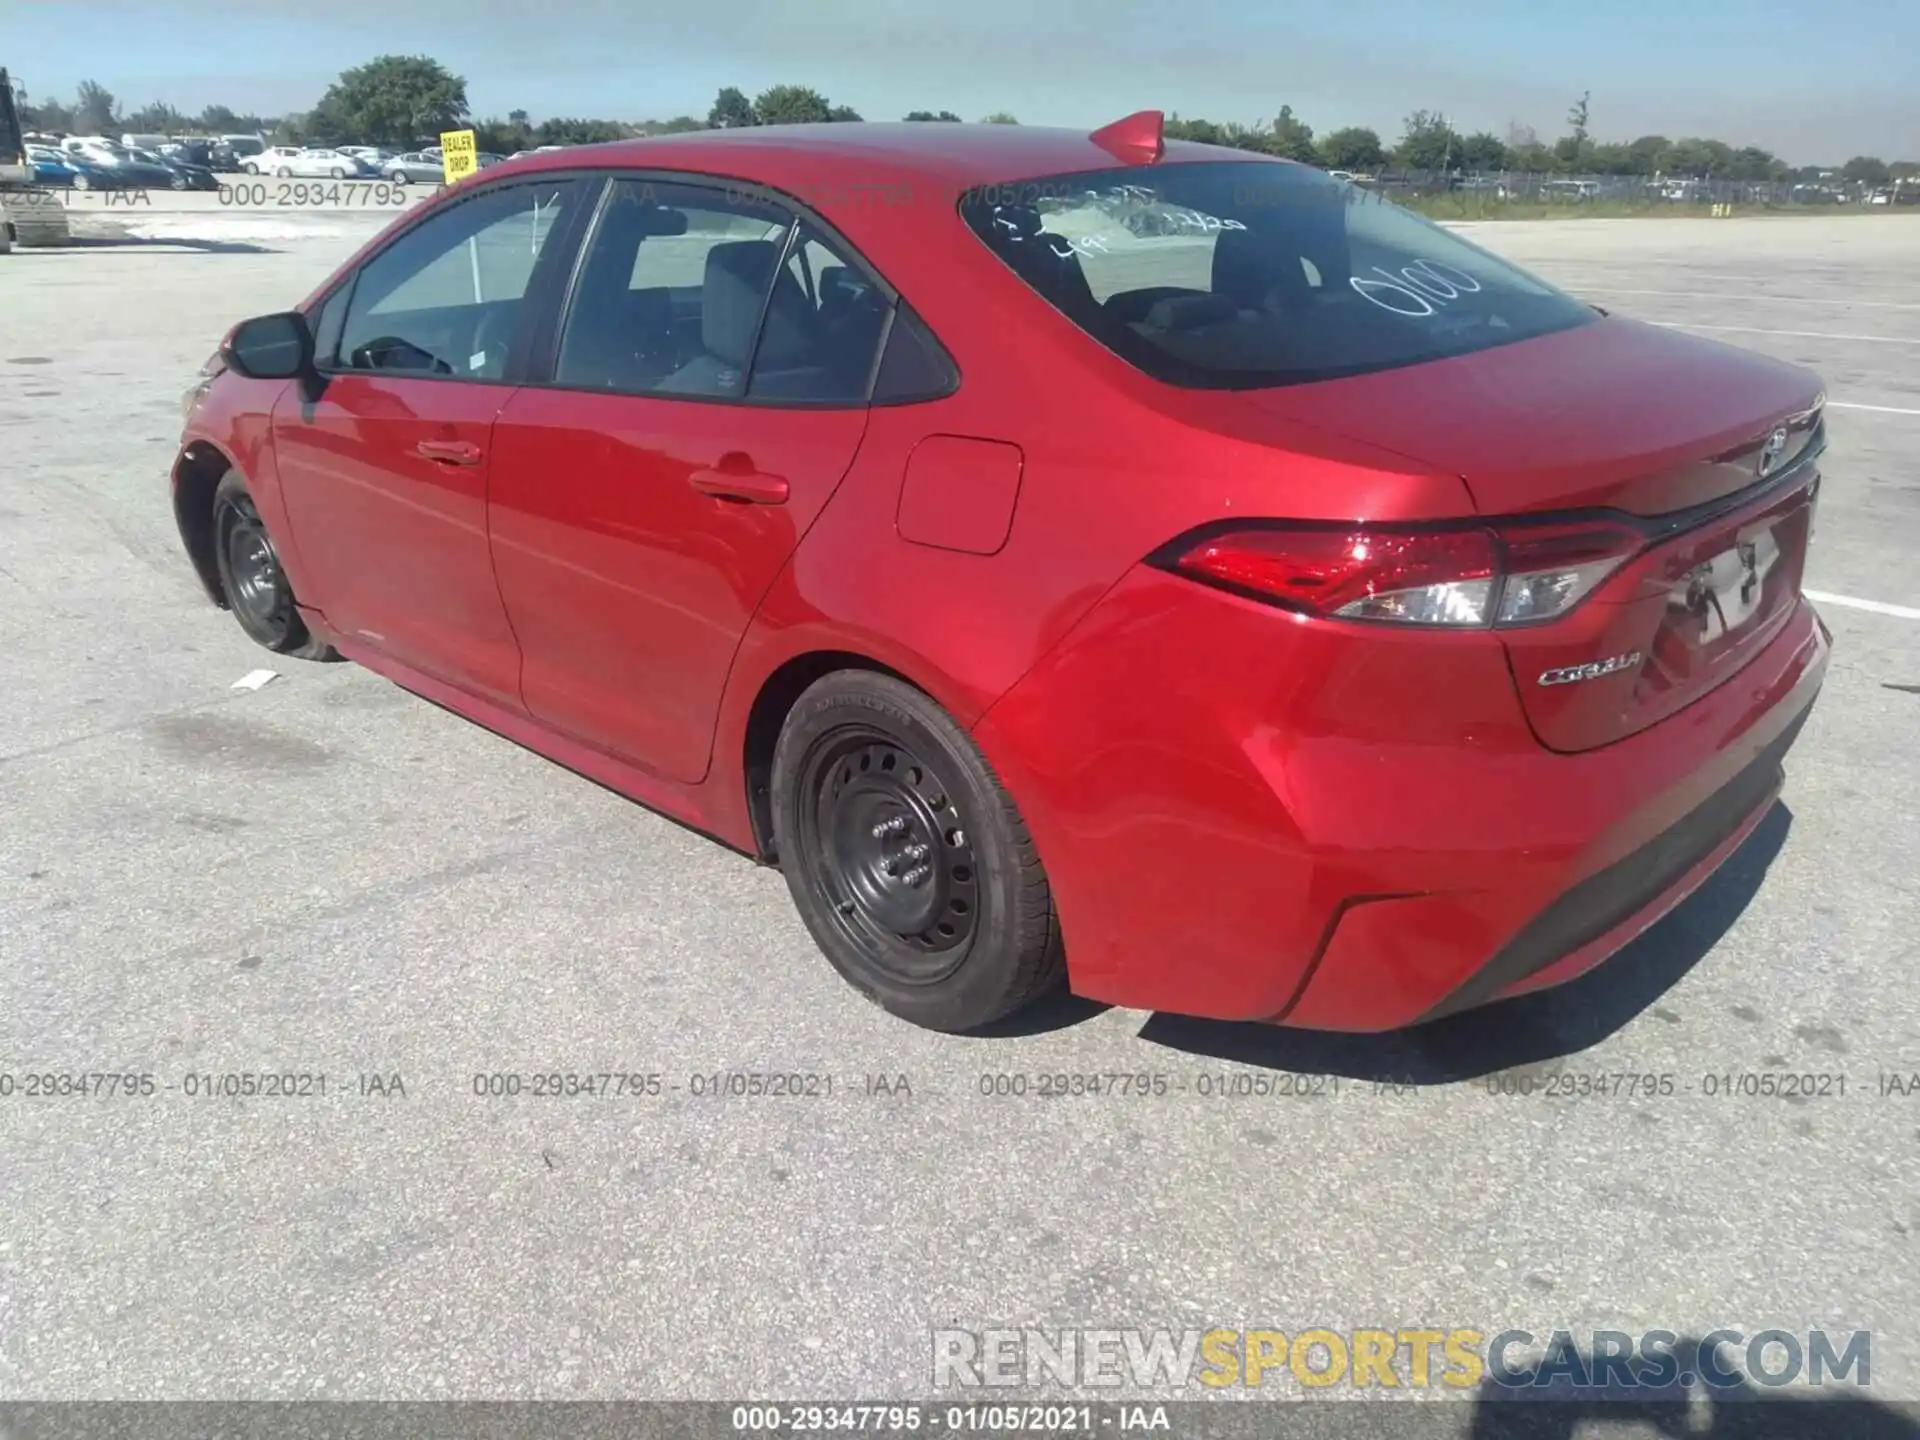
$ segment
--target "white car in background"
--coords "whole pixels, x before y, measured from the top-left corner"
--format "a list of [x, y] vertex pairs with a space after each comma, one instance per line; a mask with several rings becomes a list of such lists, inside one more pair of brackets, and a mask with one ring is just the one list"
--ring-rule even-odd
[[376, 178], [380, 172], [357, 157], [336, 149], [280, 146], [267, 149], [258, 155], [247, 157], [243, 162], [243, 168], [248, 174], [273, 175], [282, 178], [330, 178], [338, 180]]

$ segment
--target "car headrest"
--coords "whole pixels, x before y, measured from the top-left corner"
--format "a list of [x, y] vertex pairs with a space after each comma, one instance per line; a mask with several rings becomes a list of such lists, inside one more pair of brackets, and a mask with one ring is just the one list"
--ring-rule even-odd
[[1229, 296], [1248, 308], [1263, 308], [1267, 294], [1281, 278], [1274, 262], [1272, 242], [1250, 230], [1223, 230], [1216, 238], [1211, 271], [1211, 289], [1214, 294]]
[[[752, 347], [768, 280], [782, 249], [774, 239], [716, 243], [707, 254], [702, 303], [703, 348], [729, 365], [744, 366]], [[813, 351], [813, 308], [792, 271], [783, 267], [774, 282], [756, 364], [763, 370], [803, 363]]]
[[780, 253], [780, 245], [772, 239], [717, 243], [707, 252], [702, 297], [702, 345], [709, 353], [733, 366], [744, 366], [750, 353], [767, 284]]

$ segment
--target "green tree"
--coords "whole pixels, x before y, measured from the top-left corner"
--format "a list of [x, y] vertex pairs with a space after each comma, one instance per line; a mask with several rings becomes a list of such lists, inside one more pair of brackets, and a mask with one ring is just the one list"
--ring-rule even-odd
[[992, 124], [1005, 124], [1012, 125], [1020, 123], [1011, 113], [1003, 111], [996, 111], [985, 116], [981, 123]]
[[833, 119], [833, 109], [823, 95], [809, 87], [794, 85], [775, 85], [760, 94], [752, 104], [756, 123], [763, 125], [818, 123]]
[[832, 122], [861, 122], [863, 118], [856, 110], [849, 106], [843, 104], [833, 106], [826, 118]]
[[1651, 176], [1658, 170], [1661, 158], [1671, 147], [1671, 142], [1667, 137], [1656, 135], [1639, 137], [1627, 146], [1630, 167], [1626, 173], [1643, 176]]
[[1176, 112], [1166, 118], [1163, 124], [1163, 133], [1166, 138], [1204, 144], [1221, 144], [1219, 127], [1212, 122], [1202, 119], [1189, 120], [1181, 118]]
[[1386, 148], [1380, 144], [1380, 134], [1362, 125], [1347, 125], [1341, 129], [1324, 133], [1318, 146], [1322, 164], [1332, 171], [1349, 171], [1357, 174], [1375, 171], [1386, 164]]
[[74, 119], [75, 127], [83, 132], [93, 134], [112, 134], [119, 129], [117, 101], [111, 92], [94, 80], [81, 81], [78, 88]]
[[1890, 179], [1889, 166], [1875, 156], [1856, 156], [1849, 159], [1841, 169], [1840, 174], [1843, 179], [1850, 182], [1868, 185], [1883, 185]]
[[1634, 175], [1632, 153], [1626, 144], [1611, 142], [1604, 142], [1589, 146], [1587, 153], [1587, 162], [1585, 168], [1595, 173], [1612, 176]]
[[533, 137], [539, 144], [572, 145], [601, 143], [628, 138], [632, 133], [631, 127], [617, 121], [563, 117], [544, 120], [536, 129]]
[[921, 110], [915, 110], [902, 117], [906, 122], [935, 122], [962, 123], [959, 115], [948, 110], [936, 112]]
[[127, 131], [146, 134], [170, 134], [188, 128], [187, 118], [173, 107], [163, 102], [156, 101], [124, 117], [122, 122]]
[[1265, 127], [1252, 127], [1235, 122], [1226, 122], [1220, 126], [1218, 143], [1234, 148], [1259, 153], [1268, 153], [1270, 146], [1270, 133]]
[[1585, 91], [1570, 109], [1567, 116], [1567, 122], [1570, 132], [1569, 137], [1574, 143], [1576, 153], [1584, 148], [1589, 141], [1590, 91]]
[[1722, 142], [1687, 136], [1675, 142], [1661, 157], [1659, 167], [1663, 173], [1685, 178], [1708, 179], [1724, 176], [1732, 159], [1732, 150]]
[[1905, 181], [1920, 177], [1920, 162], [1912, 161], [1899, 161], [1888, 164], [1888, 172], [1891, 179]]
[[1355, 173], [1365, 173], [1380, 170], [1388, 161], [1378, 133], [1368, 127], [1345, 127], [1329, 133], [1321, 139], [1319, 147], [1321, 158], [1328, 168]]
[[759, 124], [752, 103], [739, 88], [728, 86], [719, 91], [709, 113], [708, 124], [710, 128], [734, 128]]
[[1422, 109], [1407, 117], [1404, 134], [1393, 156], [1399, 165], [1409, 170], [1428, 171], [1450, 170], [1458, 164], [1461, 150], [1461, 138], [1444, 115]]
[[1507, 147], [1499, 137], [1489, 132], [1481, 131], [1462, 138], [1459, 148], [1459, 159], [1462, 167], [1472, 171], [1501, 171], [1510, 168]]
[[1309, 125], [1295, 117], [1289, 105], [1283, 105], [1271, 126], [1271, 135], [1265, 147], [1268, 153], [1307, 164], [1316, 164], [1320, 158], [1314, 142], [1314, 132]]
[[308, 116], [305, 129], [316, 139], [410, 148], [424, 138], [466, 126], [468, 118], [465, 80], [426, 56], [385, 55], [342, 73]]
[[[31, 104], [20, 103], [20, 115], [22, 123], [27, 129], [62, 134], [71, 133], [78, 129], [74, 108], [51, 98]], [[16, 93], [24, 95], [24, 90]]]

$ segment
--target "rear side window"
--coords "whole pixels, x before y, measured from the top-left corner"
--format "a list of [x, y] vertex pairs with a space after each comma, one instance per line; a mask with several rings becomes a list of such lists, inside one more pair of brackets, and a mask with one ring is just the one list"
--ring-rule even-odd
[[793, 218], [782, 208], [751, 198], [693, 187], [617, 179], [589, 239], [562, 335], [554, 381], [565, 387], [698, 398], [738, 398], [745, 394], [748, 366], [768, 292], [780, 270]]
[[1097, 340], [1145, 372], [1170, 383], [1202, 388], [1256, 388], [1358, 375], [1491, 348], [1593, 321], [1594, 311], [1525, 272], [1367, 190], [1293, 164], [1228, 161], [1109, 170], [980, 188], [963, 198], [960, 214], [975, 234], [1040, 295]]
[[695, 186], [617, 179], [590, 238], [569, 309], [554, 377], [561, 386], [665, 397], [835, 404], [864, 404], [889, 306], [873, 281], [829, 240], [771, 201]]

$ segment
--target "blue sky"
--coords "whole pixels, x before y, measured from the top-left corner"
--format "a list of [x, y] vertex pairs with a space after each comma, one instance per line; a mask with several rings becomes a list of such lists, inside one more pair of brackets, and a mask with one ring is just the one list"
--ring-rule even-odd
[[475, 114], [583, 115], [631, 120], [704, 113], [722, 84], [754, 92], [776, 82], [809, 84], [873, 119], [895, 119], [911, 108], [951, 109], [970, 119], [1004, 108], [1028, 123], [1092, 125], [1141, 107], [1253, 123], [1288, 105], [1318, 131], [1364, 123], [1392, 140], [1413, 108], [1442, 110], [1462, 129], [1504, 132], [1515, 120], [1554, 138], [1574, 97], [1590, 89], [1595, 138], [1699, 134], [1768, 148], [1796, 163], [1836, 162], [1858, 153], [1920, 160], [1920, 5], [1892, 0], [1491, 0], [1455, 7], [1424, 0], [1353, 0], [1281, 8], [1238, 0], [953, 0], [709, 0], [661, 5], [635, 0], [331, 0], [290, 6], [269, 0], [0, 1], [0, 58], [32, 94], [70, 95], [81, 79], [100, 80], [129, 108], [160, 99], [192, 112], [213, 101], [268, 114], [309, 107], [340, 70], [382, 53], [429, 53], [465, 77]]

